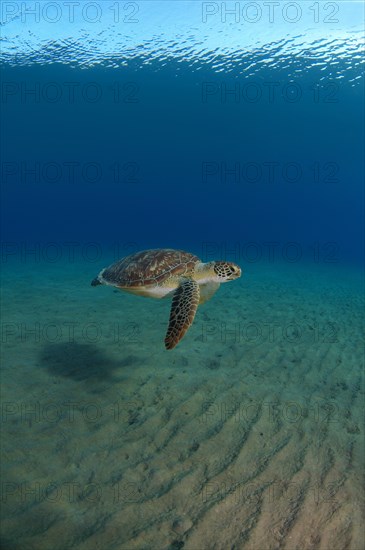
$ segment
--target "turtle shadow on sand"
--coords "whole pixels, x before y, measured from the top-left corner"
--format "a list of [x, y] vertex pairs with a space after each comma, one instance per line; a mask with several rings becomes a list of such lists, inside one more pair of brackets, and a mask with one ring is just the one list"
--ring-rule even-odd
[[121, 366], [121, 363], [113, 360], [97, 347], [91, 344], [80, 344], [76, 342], [66, 342], [68, 343], [47, 344], [43, 349], [40, 356], [41, 363], [49, 372], [53, 376], [61, 376], [79, 381], [94, 380], [104, 380], [112, 378], [113, 371]]

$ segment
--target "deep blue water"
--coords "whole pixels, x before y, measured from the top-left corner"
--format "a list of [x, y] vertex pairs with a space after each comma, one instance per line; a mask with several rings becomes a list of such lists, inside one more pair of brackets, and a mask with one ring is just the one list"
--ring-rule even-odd
[[[364, 96], [361, 62], [360, 3], [339, 3], [337, 16], [321, 11], [317, 25], [307, 20], [312, 15], [306, 2], [302, 3], [303, 19], [292, 25], [278, 16], [270, 26], [263, 15], [256, 27], [244, 20], [223, 22], [222, 13], [209, 17], [207, 23], [202, 22], [201, 3], [189, 2], [150, 2], [139, 2], [136, 22], [122, 28], [101, 17], [100, 23], [88, 24], [80, 16], [76, 23], [50, 24], [43, 15], [35, 23], [29, 14], [23, 23], [19, 14], [13, 19], [5, 13], [2, 82], [2, 232], [5, 256], [17, 253], [22, 243], [56, 243], [63, 249], [66, 243], [120, 244], [120, 249], [174, 246], [203, 252], [208, 249], [227, 256], [239, 248], [243, 260], [268, 259], [270, 249], [282, 259], [305, 258], [328, 262], [359, 263], [363, 260]], [[100, 9], [103, 16], [109, 2], [103, 2]], [[48, 19], [56, 16], [49, 10]]]

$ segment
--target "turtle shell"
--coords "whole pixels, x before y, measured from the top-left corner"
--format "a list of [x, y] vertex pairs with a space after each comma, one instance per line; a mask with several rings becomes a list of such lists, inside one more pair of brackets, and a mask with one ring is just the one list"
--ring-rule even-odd
[[190, 253], [178, 250], [168, 249], [153, 249], [139, 252], [128, 256], [120, 260], [103, 270], [101, 275], [105, 282], [120, 287], [136, 287], [160, 284], [170, 277], [175, 276], [191, 276], [194, 272], [196, 263], [201, 261], [198, 257]]

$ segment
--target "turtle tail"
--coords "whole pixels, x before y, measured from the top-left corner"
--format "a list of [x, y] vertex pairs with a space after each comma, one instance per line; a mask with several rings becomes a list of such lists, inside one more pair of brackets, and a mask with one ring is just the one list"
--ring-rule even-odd
[[91, 286], [97, 286], [103, 284], [99, 281], [98, 277], [96, 278], [94, 278], [91, 283]]

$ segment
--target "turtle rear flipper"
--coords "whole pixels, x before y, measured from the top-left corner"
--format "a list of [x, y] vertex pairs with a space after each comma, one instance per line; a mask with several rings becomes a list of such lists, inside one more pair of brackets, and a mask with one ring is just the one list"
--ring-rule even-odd
[[192, 279], [185, 279], [176, 290], [173, 297], [168, 328], [165, 340], [165, 347], [169, 350], [174, 348], [182, 338], [193, 322], [199, 302], [200, 294], [199, 285]]

